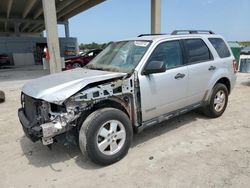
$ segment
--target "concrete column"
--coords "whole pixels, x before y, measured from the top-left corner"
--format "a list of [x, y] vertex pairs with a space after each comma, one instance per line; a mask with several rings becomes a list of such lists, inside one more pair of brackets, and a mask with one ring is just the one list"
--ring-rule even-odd
[[65, 31], [65, 37], [68, 38], [70, 37], [69, 28], [69, 22], [67, 20], [65, 24], [64, 23]]
[[57, 20], [56, 13], [55, 0], [42, 0], [43, 4], [43, 8], [45, 24], [47, 39], [48, 48], [49, 52], [50, 59], [49, 63], [50, 67], [50, 73], [53, 74], [51, 73], [61, 72], [61, 62], [59, 44], [58, 34], [57, 25]]
[[157, 33], [161, 33], [161, 0], [151, 0], [151, 33], [153, 34]]
[[14, 28], [15, 34], [16, 36], [20, 36], [19, 25], [19, 23], [18, 22], [14, 22]]

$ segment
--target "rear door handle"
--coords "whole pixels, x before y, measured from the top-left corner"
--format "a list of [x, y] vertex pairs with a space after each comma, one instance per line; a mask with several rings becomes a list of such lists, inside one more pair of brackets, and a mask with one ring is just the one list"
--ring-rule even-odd
[[217, 68], [214, 66], [210, 66], [208, 70], [211, 71], [215, 70]]
[[185, 77], [185, 74], [179, 73], [175, 76], [175, 79], [181, 79]]

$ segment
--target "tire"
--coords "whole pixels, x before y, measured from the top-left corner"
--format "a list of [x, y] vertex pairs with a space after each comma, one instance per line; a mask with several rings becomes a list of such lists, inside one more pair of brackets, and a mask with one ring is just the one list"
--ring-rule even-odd
[[96, 111], [89, 115], [83, 123], [79, 135], [79, 145], [81, 150], [83, 154], [87, 156], [95, 163], [101, 165], [108, 165], [116, 162], [122, 159], [127, 153], [129, 149], [132, 140], [133, 132], [132, 126], [130, 120], [127, 115], [123, 112], [117, 109], [111, 108], [103, 108]]
[[73, 63], [72, 66], [73, 69], [77, 68], [81, 68], [82, 67], [80, 63], [76, 62], [77, 63]]
[[74, 69], [73, 68], [71, 64], [70, 64], [66, 64], [65, 66], [66, 70]]
[[209, 117], [216, 118], [221, 116], [224, 112], [227, 106], [228, 100], [228, 90], [226, 86], [223, 84], [219, 83], [214, 86], [210, 99], [207, 105], [203, 107], [203, 113]]

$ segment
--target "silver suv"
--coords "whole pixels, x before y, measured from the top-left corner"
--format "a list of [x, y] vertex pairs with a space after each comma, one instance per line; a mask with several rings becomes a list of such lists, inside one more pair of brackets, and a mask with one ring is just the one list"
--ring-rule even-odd
[[80, 68], [36, 79], [26, 84], [22, 89], [21, 100], [22, 107], [18, 111], [19, 118], [25, 133], [33, 141], [41, 140], [44, 145], [49, 145], [64, 140], [78, 143], [82, 152], [88, 156], [93, 162], [103, 165], [111, 164], [123, 158], [128, 151], [134, 133], [142, 131], [146, 127], [154, 125], [197, 108], [201, 108], [207, 116], [214, 118], [221, 116], [226, 109], [228, 98], [235, 84], [236, 78], [236, 66], [234, 56], [223, 38], [210, 31], [176, 31], [169, 35], [141, 35], [135, 38], [112, 43], [105, 49], [88, 65], [84, 69]]

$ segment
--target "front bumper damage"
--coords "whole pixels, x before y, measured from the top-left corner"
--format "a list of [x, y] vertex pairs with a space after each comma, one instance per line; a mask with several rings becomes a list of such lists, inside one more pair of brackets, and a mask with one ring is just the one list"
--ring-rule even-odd
[[34, 142], [38, 140], [42, 137], [42, 128], [40, 126], [36, 126], [30, 121], [29, 121], [25, 115], [24, 110], [23, 108], [19, 108], [18, 110], [18, 114], [19, 120], [21, 124], [25, 134], [30, 140]]
[[[22, 107], [18, 111], [18, 116], [23, 129], [26, 135], [30, 140], [34, 142], [39, 140], [43, 140], [42, 141], [44, 145], [51, 145], [54, 141], [54, 137], [61, 134], [66, 132], [73, 128], [76, 125], [72, 122], [79, 116], [69, 105], [67, 109], [62, 107], [55, 112], [55, 109], [52, 110], [52, 104], [44, 101], [35, 99], [24, 94], [22, 94]], [[56, 106], [58, 105], [53, 105]]]
[[42, 143], [45, 145], [49, 145], [53, 143], [54, 141], [54, 137], [63, 133], [64, 133], [72, 128], [73, 127], [67, 126], [62, 126], [62, 123], [59, 121], [48, 122], [40, 125], [35, 124], [28, 120], [26, 116], [25, 115], [23, 107], [18, 110], [18, 116], [23, 129], [25, 134], [31, 141], [35, 142], [39, 140], [42, 140]]

